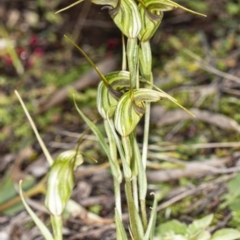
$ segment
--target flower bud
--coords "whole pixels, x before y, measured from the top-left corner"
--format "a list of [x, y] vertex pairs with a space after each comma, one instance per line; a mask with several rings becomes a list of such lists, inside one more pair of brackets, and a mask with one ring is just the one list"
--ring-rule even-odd
[[138, 8], [139, 10], [141, 21], [142, 26], [141, 30], [139, 34], [139, 40], [143, 42], [148, 41], [150, 40], [156, 31], [159, 26], [161, 22], [163, 17], [163, 13], [160, 6], [163, 4], [159, 4], [159, 1], [153, 0], [144, 1], [145, 5], [144, 7], [143, 4], [140, 3]]
[[118, 6], [115, 8], [109, 10], [109, 13], [115, 23], [124, 35], [129, 38], [136, 38], [138, 35], [141, 29], [141, 21], [136, 2], [133, 0], [119, 0], [118, 2]]
[[162, 93], [154, 90], [148, 89], [143, 89], [139, 88], [141, 89], [136, 89], [131, 93], [130, 91], [126, 93], [121, 97], [119, 101], [115, 112], [114, 121], [115, 127], [119, 134], [124, 137], [129, 135], [129, 134], [133, 132], [144, 113], [145, 111], [145, 107], [144, 102], [155, 102], [159, 100], [164, 97], [166, 95]]
[[78, 153], [74, 150], [70, 150], [62, 153], [58, 156], [51, 167], [48, 178], [47, 187], [47, 192], [46, 197], [45, 204], [51, 214], [57, 216], [61, 215], [71, 195], [74, 184], [74, 171], [75, 167], [83, 162], [82, 155]]
[[[97, 101], [97, 105], [98, 111], [100, 114], [104, 119], [111, 118], [113, 115], [115, 111], [118, 101], [111, 93], [107, 86], [102, 82], [100, 82], [98, 88]], [[117, 72], [112, 72], [106, 75], [105, 77], [108, 82], [114, 90], [123, 93], [127, 90], [129, 89], [130, 80], [130, 76], [129, 72], [125, 71], [115, 71]]]

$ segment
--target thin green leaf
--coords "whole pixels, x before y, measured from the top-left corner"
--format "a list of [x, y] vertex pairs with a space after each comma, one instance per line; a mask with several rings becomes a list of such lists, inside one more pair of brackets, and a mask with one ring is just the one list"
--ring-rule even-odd
[[132, 193], [132, 184], [131, 180], [126, 180], [125, 186], [125, 190], [127, 201], [129, 213], [129, 218], [131, 231], [134, 239], [143, 239], [144, 233], [144, 229], [139, 214], [135, 205]]
[[118, 92], [114, 91], [114, 90], [108, 82], [106, 78], [105, 77], [94, 63], [86, 53], [75, 43], [67, 36], [65, 34], [64, 36], [67, 40], [71, 42], [71, 44], [77, 48], [82, 55], [86, 58], [89, 63], [94, 69], [96, 71], [100, 78], [104, 83], [106, 87], [110, 90], [112, 94], [118, 95]]
[[26, 116], [27, 116], [28, 119], [32, 128], [39, 143], [43, 151], [46, 158], [50, 165], [52, 165], [53, 161], [53, 160], [50, 154], [41, 138], [35, 125], [25, 105], [21, 97], [17, 91], [16, 90], [14, 91], [18, 99], [21, 104]]
[[20, 181], [19, 184], [19, 193], [22, 201], [27, 211], [39, 229], [46, 240], [54, 240], [53, 236], [52, 235], [45, 225], [44, 224], [37, 216], [28, 205], [25, 200], [23, 195], [22, 188], [22, 181]]
[[178, 4], [177, 3], [170, 0], [161, 0], [158, 2], [169, 6], [171, 6], [176, 8], [180, 8], [184, 10], [193, 14], [199, 15], [205, 17], [206, 17], [206, 15], [201, 13], [199, 13], [184, 7]]
[[128, 240], [128, 238], [124, 227], [118, 212], [116, 208], [115, 210], [115, 220], [116, 226], [117, 236], [117, 240]]
[[86, 117], [83, 113], [78, 107], [74, 99], [74, 103], [76, 108], [78, 112], [81, 116], [83, 119], [94, 133], [98, 139], [102, 147], [109, 158], [111, 157], [110, 155], [110, 151], [109, 147], [104, 138], [102, 134], [93, 122]]
[[109, 123], [110, 121], [112, 125], [113, 124], [112, 122], [113, 120], [111, 119], [107, 119], [109, 120], [104, 120], [104, 125], [105, 129], [109, 142], [109, 146], [111, 158], [109, 160], [111, 168], [112, 173], [113, 175], [116, 179], [119, 184], [122, 182], [122, 175], [120, 167], [118, 162], [117, 153], [117, 149], [115, 139], [112, 133], [111, 127], [110, 127]]
[[85, 0], [80, 0], [76, 2], [67, 6], [67, 7], [61, 9], [54, 13], [57, 14], [66, 10], [77, 5], [78, 4], [84, 1]]
[[157, 198], [154, 193], [154, 200], [152, 209], [148, 225], [146, 233], [145, 232], [144, 239], [142, 240], [151, 240], [153, 237], [155, 230], [156, 219], [157, 213]]
[[180, 104], [179, 104], [177, 100], [162, 90], [150, 82], [146, 80], [141, 79], [140, 81], [143, 82], [147, 83], [157, 90], [161, 93], [165, 95], [163, 96], [168, 99], [174, 103], [185, 111], [192, 116], [194, 117], [196, 116], [187, 109]]
[[110, 119], [107, 119], [111, 130], [113, 135], [116, 142], [117, 147], [121, 158], [123, 167], [124, 175], [126, 179], [130, 180], [132, 176], [132, 173], [130, 167], [127, 162], [125, 156], [121, 142], [115, 130], [113, 123]]

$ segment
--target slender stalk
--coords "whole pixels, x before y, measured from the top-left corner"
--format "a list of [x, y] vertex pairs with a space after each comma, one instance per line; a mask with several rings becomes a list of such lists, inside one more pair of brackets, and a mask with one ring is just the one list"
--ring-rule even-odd
[[147, 228], [148, 220], [147, 222], [146, 205], [146, 201], [145, 201], [147, 190], [147, 185], [146, 170], [143, 165], [139, 148], [135, 137], [133, 144], [134, 152], [134, 157], [138, 164], [138, 177], [139, 197], [141, 213], [142, 221], [144, 230], [148, 229]]
[[147, 156], [148, 148], [149, 133], [150, 123], [150, 113], [151, 103], [147, 103], [145, 104], [145, 108], [144, 125], [144, 133], [143, 138], [142, 155], [142, 161], [144, 169], [146, 169]]
[[64, 239], [62, 237], [62, 231], [63, 225], [62, 220], [62, 216], [51, 215], [51, 222], [53, 230], [54, 235], [54, 239], [56, 240], [60, 240]]
[[144, 229], [146, 231], [148, 223], [147, 219], [146, 204], [145, 198], [144, 200], [142, 200], [140, 199], [140, 203], [141, 213], [142, 220]]
[[135, 89], [136, 87], [137, 72], [138, 60], [138, 48], [137, 39], [128, 39], [127, 42], [127, 57], [128, 67], [130, 74], [130, 85], [132, 89]]
[[116, 211], [117, 209], [120, 218], [122, 218], [122, 214], [121, 199], [121, 193], [120, 184], [115, 177], [113, 178], [114, 184], [114, 189], [115, 203]]
[[[148, 223], [147, 219], [146, 206], [146, 196], [147, 190], [146, 181], [142, 181], [142, 178], [146, 177], [146, 167], [148, 148], [149, 133], [150, 123], [150, 111], [151, 105], [148, 101], [145, 105], [144, 127], [143, 143], [142, 152], [142, 157], [141, 161], [140, 170], [139, 170], [141, 175], [139, 179], [140, 190], [142, 190], [140, 193], [140, 203], [141, 213], [144, 229], [146, 231]], [[141, 76], [145, 79], [151, 83], [153, 82], [152, 71], [152, 58], [151, 47], [149, 41], [144, 41], [146, 42], [141, 42], [139, 46], [139, 59]], [[153, 87], [148, 85], [146, 87], [151, 88]]]
[[141, 240], [137, 230], [137, 225], [135, 219], [135, 215], [134, 211], [136, 211], [136, 210], [132, 194], [132, 186], [131, 181], [126, 180], [125, 187], [125, 189], [127, 201], [129, 215], [130, 225], [132, 235], [134, 240]]
[[139, 201], [138, 192], [138, 188], [137, 177], [133, 177], [132, 181], [133, 197], [135, 205], [137, 211], [139, 212]]
[[[111, 169], [112, 175], [113, 173], [114, 188], [115, 202], [115, 206], [118, 212], [120, 219], [122, 216], [121, 197], [121, 194], [120, 185], [122, 181], [122, 176], [118, 162], [117, 157], [117, 149], [115, 140], [110, 128], [109, 123], [107, 120], [104, 120], [104, 125], [105, 129], [109, 142], [110, 153], [111, 159], [109, 159]], [[117, 170], [117, 172], [113, 170], [114, 166]]]
[[122, 137], [122, 144], [124, 149], [125, 155], [126, 160], [129, 166], [131, 166], [132, 160], [131, 162], [132, 158], [132, 151], [131, 142], [128, 136], [124, 137]]
[[126, 52], [126, 48], [124, 34], [122, 34], [122, 70], [126, 70], [127, 68], [127, 63]]

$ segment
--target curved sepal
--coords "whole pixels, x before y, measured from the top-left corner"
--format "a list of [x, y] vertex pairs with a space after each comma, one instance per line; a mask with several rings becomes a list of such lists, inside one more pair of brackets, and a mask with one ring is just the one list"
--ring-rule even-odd
[[207, 16], [201, 13], [199, 13], [184, 7], [178, 4], [173, 1], [169, 0], [160, 0], [158, 1], [160, 5], [158, 7], [158, 11], [170, 11], [176, 8], [180, 8], [185, 11], [198, 15], [206, 17]]

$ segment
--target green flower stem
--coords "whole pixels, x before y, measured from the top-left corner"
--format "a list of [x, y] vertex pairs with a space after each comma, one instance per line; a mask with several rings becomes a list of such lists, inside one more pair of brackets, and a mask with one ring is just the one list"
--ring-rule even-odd
[[132, 181], [133, 197], [135, 205], [137, 211], [139, 212], [139, 204], [138, 191], [138, 187], [137, 178], [135, 175], [132, 180]]
[[132, 186], [131, 181], [126, 180], [125, 187], [126, 196], [127, 200], [128, 209], [129, 213], [130, 227], [132, 235], [134, 240], [141, 240], [138, 232], [137, 225], [135, 218], [135, 213], [136, 209], [133, 198], [132, 193]]
[[127, 135], [126, 137], [122, 137], [122, 143], [125, 154], [125, 157], [128, 165], [131, 167], [132, 163], [131, 165], [132, 161], [131, 163], [132, 157], [132, 150], [130, 138]]
[[144, 125], [144, 133], [143, 138], [142, 155], [142, 161], [144, 169], [146, 170], [147, 155], [148, 151], [148, 144], [149, 136], [150, 120], [150, 113], [151, 103], [147, 103], [145, 104], [145, 108]]
[[109, 119], [107, 119], [112, 134], [115, 140], [120, 157], [122, 161], [123, 172], [124, 174], [125, 179], [130, 180], [132, 177], [132, 172], [129, 165], [128, 165], [127, 161], [125, 157], [125, 155], [122, 144], [118, 136], [114, 127], [114, 126], [113, 122]]
[[139, 172], [139, 177], [140, 195], [140, 202], [141, 212], [144, 229], [145, 231], [147, 228], [147, 223], [146, 204], [146, 200], [145, 202], [147, 190], [147, 186], [144, 188], [141, 183], [142, 179], [146, 179], [146, 164], [147, 160], [148, 144], [149, 135], [150, 119], [150, 113], [151, 103], [149, 102], [145, 104], [145, 108], [144, 125], [144, 131], [143, 140], [142, 153], [141, 166]]
[[122, 34], [122, 70], [127, 70], [127, 64], [126, 51], [126, 47], [124, 34]]
[[[110, 153], [111, 158], [110, 161], [113, 162], [117, 169], [118, 170], [117, 173], [114, 172], [115, 177], [117, 177], [119, 178], [119, 182], [123, 181], [122, 180], [122, 178], [119, 166], [118, 167], [117, 154], [116, 144], [110, 128], [109, 124], [107, 120], [104, 120], [104, 125], [107, 136], [109, 143], [108, 141]], [[110, 119], [109, 121], [111, 121]]]
[[145, 232], [146, 230], [148, 225], [147, 216], [146, 205], [146, 201], [145, 199], [143, 200], [140, 199], [140, 203], [141, 213], [143, 225]]
[[[146, 206], [146, 197], [147, 189], [146, 182], [145, 182], [141, 180], [146, 179], [146, 164], [147, 160], [148, 144], [149, 137], [150, 119], [150, 113], [151, 103], [147, 102], [145, 105], [144, 127], [143, 143], [142, 152], [142, 165], [140, 165], [139, 173], [139, 177], [140, 195], [140, 203], [141, 213], [144, 229], [146, 231], [148, 223], [147, 219]], [[146, 42], [140, 42], [139, 49], [139, 59], [141, 76], [148, 81], [148, 82], [153, 83], [152, 71], [152, 56], [150, 42], [148, 41], [144, 41]], [[146, 85], [146, 87], [151, 88], [152, 88], [152, 86]]]
[[55, 215], [51, 215], [51, 222], [53, 230], [54, 235], [54, 239], [56, 240], [60, 240], [64, 239], [62, 237], [62, 227], [63, 229], [62, 221], [62, 217], [60, 216]]
[[114, 192], [115, 202], [115, 206], [120, 218], [122, 218], [122, 214], [121, 199], [121, 193], [120, 184], [115, 177], [113, 177], [114, 185]]
[[147, 222], [146, 206], [145, 201], [147, 190], [147, 184], [146, 171], [143, 165], [140, 152], [139, 147], [137, 143], [136, 138], [134, 138], [133, 145], [132, 143], [134, 150], [134, 157], [138, 164], [137, 163], [138, 171], [138, 179], [139, 193], [139, 197], [141, 213], [143, 226], [144, 230], [148, 229], [147, 228]]
[[137, 73], [138, 69], [137, 70], [138, 64], [138, 49], [137, 38], [132, 39], [128, 38], [127, 43], [127, 57], [128, 67], [130, 74], [130, 85], [132, 89], [135, 89], [136, 87], [136, 82], [138, 81], [137, 77]]
[[[148, 148], [149, 131], [150, 115], [150, 111], [151, 103], [146, 103], [145, 115], [144, 124], [144, 135], [143, 139], [142, 156], [142, 169], [140, 170], [139, 171], [141, 175], [140, 178], [144, 178], [142, 177], [144, 176], [146, 180], [146, 164]], [[145, 198], [146, 200], [146, 195], [147, 191], [145, 191], [141, 188], [143, 190], [142, 193], [140, 197], [140, 201], [141, 211], [144, 229], [146, 230], [147, 226], [147, 220], [146, 207], [146, 203]]]
[[[122, 176], [118, 162], [117, 157], [117, 149], [115, 140], [110, 128], [109, 123], [110, 120], [104, 120], [104, 125], [107, 136], [108, 137], [110, 152], [111, 159], [109, 159], [111, 170], [111, 171], [113, 175], [114, 186], [115, 204], [116, 209], [118, 212], [120, 219], [122, 216], [121, 197], [120, 185], [122, 181]], [[113, 170], [114, 166], [116, 170], [117, 168], [117, 172]]]
[[[148, 82], [153, 83], [152, 70], [152, 58], [151, 47], [149, 41], [145, 41], [147, 42], [141, 42], [139, 48], [139, 56], [140, 68], [141, 76], [148, 81]], [[145, 113], [144, 130], [143, 146], [142, 151], [142, 160], [144, 168], [145, 169], [146, 169], [146, 165], [148, 146], [149, 133], [150, 117], [150, 103], [146, 103]], [[147, 85], [146, 87], [152, 88], [152, 86]]]

